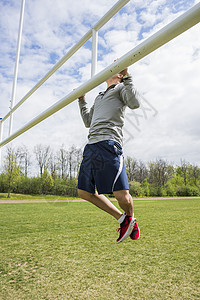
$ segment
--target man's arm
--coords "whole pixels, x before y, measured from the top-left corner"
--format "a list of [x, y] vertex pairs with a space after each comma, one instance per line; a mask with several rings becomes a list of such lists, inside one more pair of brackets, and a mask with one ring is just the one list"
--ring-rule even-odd
[[94, 109], [94, 105], [92, 106], [90, 110], [89, 110], [87, 106], [87, 102], [85, 100], [85, 95], [84, 95], [79, 98], [79, 104], [81, 116], [82, 118], [86, 128], [89, 128], [91, 123], [92, 118]]
[[132, 76], [128, 73], [128, 69], [126, 69], [121, 72], [120, 72], [123, 76], [123, 81], [122, 79], [123, 84], [122, 89], [121, 87], [120, 93], [122, 100], [126, 106], [127, 105], [130, 109], [134, 109], [139, 108], [140, 104], [139, 99], [140, 99], [140, 95], [136, 89], [135, 88], [132, 81]]

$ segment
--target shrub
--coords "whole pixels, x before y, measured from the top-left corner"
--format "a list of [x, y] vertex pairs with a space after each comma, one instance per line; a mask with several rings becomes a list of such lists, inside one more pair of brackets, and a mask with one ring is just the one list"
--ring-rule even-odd
[[186, 190], [187, 196], [200, 196], [200, 190], [195, 186], [186, 186]]
[[143, 195], [148, 197], [150, 194], [150, 184], [148, 183], [148, 179], [147, 178], [143, 181], [142, 186], [142, 193]]
[[182, 185], [178, 185], [176, 188], [176, 195], [179, 196], [186, 196], [186, 187]]
[[26, 177], [21, 177], [21, 179], [14, 187], [14, 191], [15, 193], [28, 194], [42, 194], [42, 185], [41, 178], [39, 177], [28, 178]]
[[140, 183], [135, 181], [131, 181], [129, 184], [129, 191], [131, 195], [132, 196], [136, 197], [140, 197], [143, 196], [141, 185]]
[[176, 189], [176, 195], [179, 196], [200, 196], [200, 192], [199, 188], [195, 186], [191, 186], [187, 185], [188, 186], [177, 186]]
[[172, 197], [176, 195], [176, 189], [175, 185], [174, 185], [170, 182], [169, 181], [166, 185], [165, 189], [166, 191], [167, 196], [171, 196]]
[[53, 185], [54, 187], [54, 182], [52, 177], [46, 169], [43, 174], [41, 179], [42, 183], [42, 193], [45, 194], [50, 194], [52, 191]]
[[158, 187], [157, 192], [157, 196], [159, 197], [163, 197], [167, 196], [167, 193], [164, 187]]
[[152, 185], [150, 185], [150, 196], [155, 197], [163, 197], [167, 196], [167, 192], [164, 187], [160, 187]]
[[76, 197], [78, 196], [77, 191], [77, 180], [73, 179], [69, 180], [58, 179], [54, 181], [54, 185], [52, 191], [52, 192], [54, 195], [58, 195], [67, 196]]
[[1, 193], [5, 193], [8, 192], [8, 185], [6, 181], [6, 179], [4, 175], [5, 174], [0, 174], [0, 191]]

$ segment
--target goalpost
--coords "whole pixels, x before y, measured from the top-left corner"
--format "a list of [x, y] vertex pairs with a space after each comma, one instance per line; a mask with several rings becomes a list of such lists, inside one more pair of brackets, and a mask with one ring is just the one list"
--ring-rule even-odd
[[[103, 70], [95, 75], [96, 71], [97, 57], [97, 48], [98, 30], [104, 25], [126, 4], [131, 0], [119, 0], [108, 12], [76, 45], [72, 47], [66, 55], [42, 78], [7, 114], [4, 118], [0, 120], [0, 148], [16, 138], [36, 125], [61, 109], [81, 96], [81, 95], [86, 93], [102, 83], [110, 77], [125, 68], [133, 64], [160, 47], [200, 22], [200, 3], [197, 4], [183, 14], [151, 36]], [[44, 111], [21, 128], [2, 141], [3, 133], [3, 122], [27, 99], [57, 70], [83, 45], [88, 41], [92, 36], [92, 58], [91, 77], [88, 81], [81, 85], [75, 90], [68, 94]]]

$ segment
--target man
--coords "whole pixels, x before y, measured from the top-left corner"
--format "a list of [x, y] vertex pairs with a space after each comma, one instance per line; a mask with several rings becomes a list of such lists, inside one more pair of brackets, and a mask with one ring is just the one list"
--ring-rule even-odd
[[[120, 234], [117, 243], [121, 242], [128, 237], [134, 240], [139, 238], [140, 232], [133, 214], [133, 201], [129, 191], [129, 186], [123, 158], [122, 145], [123, 134], [122, 133], [122, 128], [124, 124], [124, 113], [127, 106], [132, 109], [139, 108], [139, 95], [132, 83], [132, 78], [129, 74], [127, 68], [121, 72], [113, 76], [106, 81], [107, 85], [107, 90], [97, 96], [93, 105], [89, 111], [84, 95], [79, 98], [79, 103], [81, 115], [85, 126], [89, 128], [88, 143], [84, 149], [83, 158], [80, 168], [78, 180], [78, 193], [80, 197], [92, 203], [112, 216], [120, 223]], [[117, 209], [103, 194], [109, 194], [113, 193], [124, 213]]]

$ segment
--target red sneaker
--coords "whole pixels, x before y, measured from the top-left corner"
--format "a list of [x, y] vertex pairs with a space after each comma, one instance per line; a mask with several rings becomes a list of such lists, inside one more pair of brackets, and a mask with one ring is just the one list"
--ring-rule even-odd
[[136, 222], [135, 223], [135, 224], [132, 231], [130, 235], [130, 237], [132, 240], [136, 240], [139, 239], [140, 235], [140, 230]]
[[120, 228], [117, 230], [120, 231], [120, 235], [118, 239], [117, 238], [117, 243], [124, 241], [131, 233], [135, 224], [136, 219], [133, 218], [129, 216], [126, 216], [124, 220], [120, 225]]

